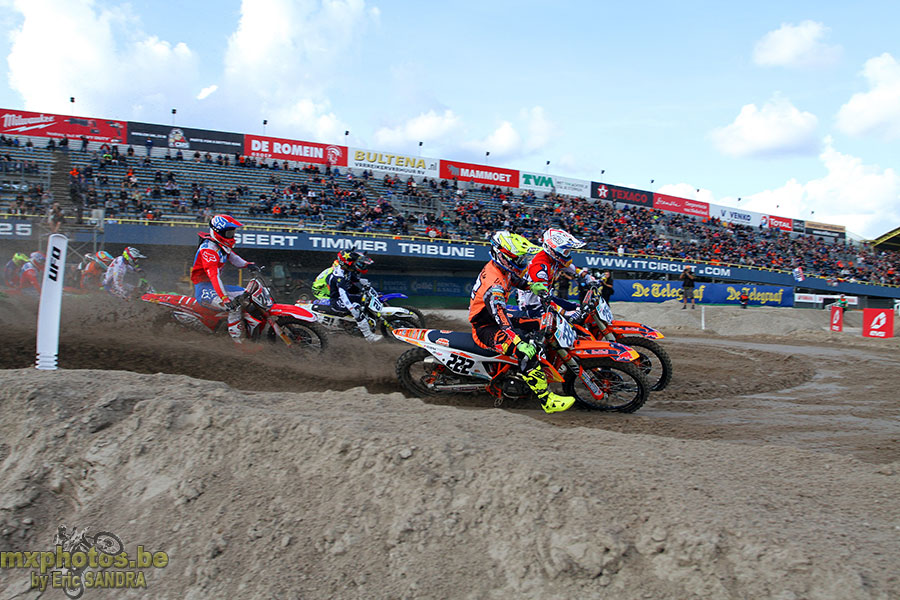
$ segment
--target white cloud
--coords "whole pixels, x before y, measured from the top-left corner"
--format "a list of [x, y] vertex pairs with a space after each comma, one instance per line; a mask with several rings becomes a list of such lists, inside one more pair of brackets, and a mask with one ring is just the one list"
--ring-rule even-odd
[[888, 52], [877, 57], [867, 60], [862, 73], [870, 85], [870, 91], [853, 95], [848, 102], [841, 107], [836, 118], [836, 125], [839, 130], [851, 135], [879, 134], [887, 139], [900, 139], [900, 63]]
[[825, 44], [822, 40], [831, 29], [820, 23], [807, 20], [797, 25], [783, 23], [779, 29], [769, 32], [758, 41], [754, 49], [753, 59], [756, 64], [762, 66], [805, 67], [825, 66], [837, 62], [842, 52], [840, 46]]
[[377, 23], [380, 14], [377, 8], [367, 8], [364, 0], [332, 0], [322, 3], [312, 0], [242, 0], [240, 23], [229, 41], [225, 57], [225, 77], [231, 92], [255, 100], [260, 114], [277, 123], [283, 134], [319, 135], [324, 132], [331, 132], [327, 138], [315, 138], [323, 141], [342, 141], [344, 127], [330, 110], [328, 91], [335, 76], [368, 25]]
[[817, 119], [812, 113], [799, 111], [788, 99], [776, 95], [760, 109], [754, 103], [743, 106], [735, 121], [727, 126], [715, 129], [710, 133], [710, 137], [717, 149], [724, 154], [736, 157], [757, 157], [778, 156], [790, 154], [811, 154], [818, 149], [818, 141], [816, 137]]
[[206, 98], [216, 91], [218, 90], [218, 86], [214, 84], [204, 88], [200, 91], [196, 97], [197, 100], [202, 100]]
[[395, 127], [381, 127], [375, 133], [374, 137], [376, 145], [394, 149], [412, 146], [420, 141], [427, 143], [445, 138], [461, 127], [461, 118], [449, 109], [440, 114], [432, 110], [418, 115]]
[[764, 191], [744, 198], [746, 208], [765, 213], [830, 223], [845, 225], [849, 231], [872, 238], [900, 225], [900, 175], [895, 169], [863, 164], [861, 159], [834, 150], [832, 138], [826, 137], [824, 147], [819, 157], [827, 172], [823, 178], [801, 183], [793, 179], [780, 188]]
[[[22, 96], [25, 108], [47, 111], [68, 112], [72, 110], [67, 98], [74, 95], [78, 113], [106, 115], [113, 117], [135, 117], [139, 115], [121, 115], [118, 108], [123, 105], [146, 108], [148, 100], [161, 96], [168, 103], [187, 97], [185, 90], [192, 87], [197, 68], [196, 57], [185, 43], [174, 43], [141, 33], [139, 23], [125, 8], [102, 9], [91, 0], [46, 0], [42, 2], [16, 0], [11, 6], [22, 16], [21, 25], [10, 33], [11, 51], [7, 58], [10, 87]], [[56, 40], [65, 40], [62, 48]]]

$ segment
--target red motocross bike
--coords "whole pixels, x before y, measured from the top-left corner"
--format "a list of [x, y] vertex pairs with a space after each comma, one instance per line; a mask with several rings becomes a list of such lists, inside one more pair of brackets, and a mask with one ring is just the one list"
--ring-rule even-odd
[[[316, 316], [306, 309], [290, 304], [278, 304], [274, 302], [265, 281], [261, 275], [255, 274], [250, 280], [243, 293], [234, 299], [241, 304], [244, 314], [245, 330], [249, 341], [274, 343], [280, 339], [289, 347], [305, 350], [323, 351], [328, 345], [327, 335], [320, 325], [316, 323]], [[227, 312], [215, 310], [202, 305], [193, 297], [173, 294], [147, 293], [140, 296], [143, 301], [158, 304], [171, 310], [160, 317], [158, 325], [173, 321], [184, 327], [210, 333], [219, 333], [227, 330]]]

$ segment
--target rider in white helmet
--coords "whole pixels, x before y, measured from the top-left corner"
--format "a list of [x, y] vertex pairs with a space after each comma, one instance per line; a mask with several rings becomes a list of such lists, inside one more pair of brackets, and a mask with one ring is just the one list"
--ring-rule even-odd
[[137, 286], [126, 281], [127, 276], [134, 273], [139, 274], [144, 272], [137, 263], [137, 259], [146, 258], [139, 250], [130, 246], [125, 248], [122, 254], [114, 259], [107, 269], [103, 281], [103, 287], [111, 294], [126, 300], [131, 299]]
[[[551, 228], [545, 231], [542, 238], [541, 250], [533, 256], [525, 272], [525, 277], [530, 285], [528, 291], [520, 290], [518, 300], [520, 309], [531, 316], [540, 312], [540, 297], [548, 295], [553, 286], [564, 273], [572, 277], [581, 278], [586, 284], [596, 281], [588, 270], [576, 267], [572, 263], [572, 251], [584, 247], [585, 243], [579, 240], [564, 230]], [[571, 319], [580, 316], [573, 312], [578, 307], [566, 299], [557, 299], [557, 303], [572, 311], [569, 315]]]

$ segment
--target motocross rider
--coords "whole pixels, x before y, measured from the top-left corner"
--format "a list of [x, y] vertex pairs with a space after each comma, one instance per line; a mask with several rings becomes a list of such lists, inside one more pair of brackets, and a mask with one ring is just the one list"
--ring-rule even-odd
[[103, 278], [103, 286], [106, 291], [113, 295], [126, 300], [130, 300], [134, 293], [136, 286], [125, 281], [127, 275], [131, 273], [143, 274], [143, 269], [138, 266], [137, 259], [146, 258], [137, 248], [129, 246], [125, 248], [122, 254], [114, 259], [108, 267]]
[[89, 253], [85, 255], [83, 266], [81, 273], [80, 287], [84, 290], [91, 290], [95, 291], [102, 281], [107, 270], [114, 260], [113, 256], [108, 251], [100, 251], [96, 255]]
[[32, 252], [29, 256], [28, 262], [25, 262], [21, 268], [20, 272], [18, 285], [20, 289], [28, 289], [32, 288], [40, 294], [45, 260], [45, 255], [41, 252]]
[[[545, 231], [542, 237], [542, 249], [533, 256], [526, 270], [526, 278], [528, 282], [528, 289], [519, 291], [518, 302], [520, 309], [527, 315], [533, 317], [541, 312], [540, 297], [547, 296], [559, 277], [564, 274], [580, 278], [587, 285], [594, 283], [595, 279], [587, 269], [578, 268], [572, 265], [571, 251], [582, 247], [586, 244], [563, 230], [551, 228]], [[556, 299], [557, 303], [569, 311], [566, 315], [569, 320], [578, 320], [580, 316], [576, 305], [565, 299]]]
[[242, 259], [233, 249], [235, 242], [235, 230], [243, 225], [228, 214], [218, 214], [211, 219], [209, 233], [197, 233], [202, 240], [196, 252], [191, 272], [191, 281], [194, 285], [195, 297], [202, 305], [217, 310], [224, 310], [228, 312], [227, 322], [229, 334], [235, 343], [242, 343], [244, 329], [242, 305], [235, 299], [245, 291], [239, 286], [223, 285], [219, 272], [226, 262], [238, 268], [248, 268], [252, 273], [259, 270], [255, 263]]
[[469, 315], [474, 341], [481, 347], [503, 354], [513, 354], [526, 361], [522, 370], [525, 382], [542, 402], [542, 408], [548, 413], [563, 411], [571, 407], [575, 400], [573, 396], [561, 396], [550, 391], [538, 358], [539, 348], [522, 338], [507, 313], [506, 301], [514, 288], [524, 289], [528, 284], [523, 278], [523, 272], [528, 263], [530, 242], [521, 236], [505, 231], [498, 231], [491, 237], [491, 261], [486, 264], [477, 279], [471, 295]]
[[369, 267], [373, 264], [373, 260], [364, 253], [353, 250], [339, 252], [332, 266], [320, 273], [313, 285], [313, 290], [317, 298], [322, 298], [326, 296], [330, 299], [330, 307], [335, 314], [342, 315], [349, 314], [353, 316], [361, 333], [369, 342], [376, 342], [382, 339], [382, 336], [373, 332], [364, 310], [360, 305], [361, 289], [370, 287], [369, 281], [359, 276], [368, 273]]
[[25, 254], [17, 252], [5, 265], [4, 277], [4, 281], [7, 287], [14, 288], [18, 287], [19, 281], [19, 276], [22, 266], [29, 260], [29, 256]]

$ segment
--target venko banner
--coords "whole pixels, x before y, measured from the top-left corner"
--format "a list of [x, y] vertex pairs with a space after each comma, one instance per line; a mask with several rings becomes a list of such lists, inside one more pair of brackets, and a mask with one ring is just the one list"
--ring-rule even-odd
[[520, 187], [519, 171], [496, 167], [451, 161], [440, 160], [440, 177], [446, 179], [454, 179], [460, 182], [473, 182], [491, 186], [508, 187]]
[[433, 158], [414, 157], [407, 155], [354, 148], [349, 148], [348, 166], [357, 169], [367, 169], [373, 171], [394, 174], [401, 176], [421, 176], [433, 178], [439, 177], [439, 159]]
[[90, 141], [118, 144], [126, 141], [128, 128], [125, 121], [59, 115], [47, 113], [36, 113], [27, 111], [0, 109], [0, 133], [7, 135], [22, 135], [58, 138], [68, 137], [72, 140], [79, 140], [83, 135]]
[[244, 137], [244, 154], [252, 157], [320, 164], [329, 164], [333, 166], [348, 166], [348, 148], [344, 146], [333, 145], [253, 135], [247, 133]]

